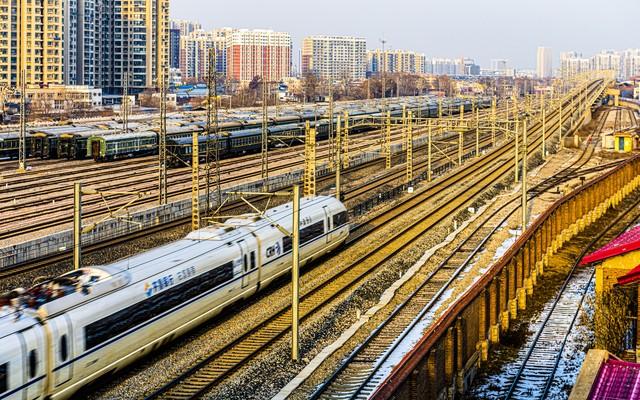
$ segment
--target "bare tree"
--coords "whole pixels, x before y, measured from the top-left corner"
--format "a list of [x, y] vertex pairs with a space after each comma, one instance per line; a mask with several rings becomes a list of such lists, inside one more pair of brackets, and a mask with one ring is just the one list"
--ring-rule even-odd
[[315, 74], [309, 73], [303, 77], [302, 82], [302, 86], [304, 94], [305, 100], [307, 101], [315, 99], [318, 93], [317, 94], [320, 83], [318, 78]]

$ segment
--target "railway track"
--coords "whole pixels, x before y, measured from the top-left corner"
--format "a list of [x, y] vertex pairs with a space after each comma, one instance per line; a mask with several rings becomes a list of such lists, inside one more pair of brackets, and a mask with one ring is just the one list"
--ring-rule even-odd
[[[520, 197], [516, 196], [495, 210], [464, 239], [417, 287], [371, 334], [346, 357], [338, 368], [312, 395], [311, 399], [367, 399], [385, 378], [387, 372], [384, 366], [386, 362], [414, 330], [422, 327], [444, 302], [456, 283], [465, 276], [466, 271], [477, 256], [484, 251], [487, 241], [522, 207], [518, 203]], [[537, 184], [528, 191], [529, 200], [532, 200], [560, 183], [570, 179], [592, 158], [594, 145], [588, 140], [586, 145], [579, 157], [560, 173]], [[600, 130], [607, 117], [603, 115], [599, 124]]]
[[[439, 200], [435, 206], [422, 215], [416, 214], [414, 221], [387, 237], [373, 249], [341, 269], [334, 269], [331, 276], [322, 283], [302, 294], [300, 305], [300, 315], [303, 322], [340, 295], [348, 292], [395, 255], [412, 244], [423, 234], [503, 178], [511, 167], [509, 152], [510, 148], [508, 144], [493, 151], [477, 161], [463, 166], [452, 173], [458, 178], [453, 180], [458, 184], [458, 190], [452, 191]], [[174, 399], [187, 399], [201, 396], [252, 358], [289, 332], [291, 316], [289, 307], [285, 307], [258, 325], [253, 329], [236, 338], [220, 349], [202, 358], [190, 368], [147, 397], [147, 399], [169, 398]], [[435, 182], [426, 189], [410, 199], [413, 205], [405, 207], [404, 212], [415, 210], [418, 206], [429, 202], [434, 203], [438, 193], [449, 187], [444, 179]], [[389, 224], [396, 215], [390, 212], [377, 223], [370, 223], [369, 234], [376, 231]], [[537, 123], [535, 139], [529, 151], [529, 156], [538, 151], [536, 147], [541, 143], [540, 127]], [[357, 241], [349, 241], [347, 247]]]
[[[589, 287], [594, 277], [595, 269], [586, 267], [578, 267], [580, 260], [611, 231], [624, 231], [640, 220], [640, 215], [632, 215], [640, 204], [640, 199], [635, 201], [594, 237], [583, 249], [572, 266], [567, 277], [554, 300], [546, 305], [542, 312], [543, 318], [542, 323], [529, 345], [523, 357], [519, 357], [519, 366], [516, 373], [511, 379], [511, 384], [506, 394], [506, 399], [544, 399], [548, 394], [566, 344], [575, 324]], [[627, 219], [631, 214], [632, 218]]]
[[[200, 361], [184, 374], [147, 398], [156, 398], [187, 399], [199, 396], [261, 351], [289, 332], [291, 319], [290, 308], [286, 307], [254, 330], [246, 334], [219, 351]], [[416, 220], [411, 224], [385, 240], [379, 247], [348, 264], [346, 268], [334, 272], [333, 276], [320, 285], [302, 295], [300, 305], [300, 314], [302, 323], [332, 300], [354, 288], [393, 256], [405, 248], [419, 236], [431, 228], [438, 222], [447, 217], [452, 209], [470, 198], [463, 196], [449, 197], [448, 207], [441, 207], [436, 211]], [[423, 202], [433, 199], [437, 193], [423, 196]], [[387, 225], [383, 224], [372, 228], [371, 232]], [[488, 187], [479, 185], [475, 190], [479, 191]], [[487, 173], [493, 172], [492, 168]]]
[[[100, 250], [132, 240], [159, 232], [177, 227], [190, 221], [190, 216], [164, 224], [134, 232], [130, 234], [112, 237], [114, 238], [96, 244], [87, 246], [82, 250], [86, 254]], [[7, 269], [0, 269], [0, 279], [6, 277], [34, 270], [49, 265], [65, 261], [70, 259], [72, 254], [70, 249], [58, 253], [50, 257], [31, 261], [27, 263], [19, 264]], [[388, 173], [378, 177], [376, 181], [378, 185], [383, 185], [393, 181], [404, 176], [404, 170], [395, 171], [393, 170]], [[440, 173], [444, 173], [447, 169], [447, 163], [443, 160], [436, 160], [433, 164], [434, 173], [432, 177], [436, 178]], [[235, 210], [241, 209], [247, 205], [240, 201], [236, 201], [227, 204], [223, 210], [225, 214], [233, 214]], [[359, 187], [349, 189], [348, 187], [344, 192], [344, 197], [349, 200], [353, 200], [357, 197], [356, 193], [359, 191]], [[319, 182], [324, 184], [333, 179], [332, 175], [319, 178]], [[372, 165], [362, 165], [360, 166], [352, 167], [352, 172]], [[260, 196], [252, 198], [252, 201], [260, 200]], [[471, 145], [467, 145], [468, 150], [475, 147]], [[383, 163], [383, 160], [376, 160], [375, 163]]]
[[[67, 215], [55, 216], [49, 213], [26, 220], [22, 210], [14, 210], [13, 214], [6, 214], [0, 223], [0, 227], [4, 225], [7, 229], [0, 234], [0, 240], [41, 230], [71, 222], [72, 218]], [[104, 214], [105, 210], [101, 197], [94, 197], [83, 202], [83, 218], [89, 218], [96, 217]], [[149, 193], [156, 189], [155, 183], [141, 184], [134, 186], [128, 183], [117, 184], [113, 183], [109, 190], [132, 190]], [[221, 179], [222, 185], [232, 182], [255, 177], [256, 171], [250, 170], [246, 172], [247, 166], [238, 166], [224, 172], [229, 173], [236, 171], [244, 171], [239, 175]], [[63, 201], [57, 201], [49, 199], [41, 200], [40, 204], [48, 205], [48, 211], [68, 211], [72, 204], [68, 193]], [[182, 178], [183, 187], [175, 189], [169, 191], [169, 198], [191, 193], [191, 176]], [[384, 184], [400, 177], [405, 173], [401, 171], [377, 178], [377, 184]], [[380, 158], [370, 162], [345, 170], [346, 174], [383, 162]], [[277, 166], [278, 171], [299, 166], [299, 161], [295, 160]], [[126, 203], [129, 199], [120, 197], [119, 202], [110, 202], [110, 208], [116, 208]], [[157, 198], [150, 196], [137, 202], [136, 205], [155, 202]], [[483, 149], [490, 140], [488, 136], [483, 136], [482, 143]], [[464, 149], [474, 149], [475, 144], [467, 143]], [[201, 190], [207, 187], [204, 180], [201, 184]], [[443, 156], [435, 156], [435, 162], [441, 160]], [[421, 162], [416, 168], [421, 168], [427, 163]], [[174, 181], [170, 184], [175, 187], [180, 182]], [[9, 212], [12, 206], [10, 205], [3, 208]], [[453, 157], [456, 152], [452, 151], [447, 156]], [[113, 196], [107, 198], [113, 201]], [[129, 178], [134, 181], [137, 178]]]
[[[30, 200], [27, 204], [15, 201], [21, 188], [32, 188], [33, 184], [25, 180], [23, 184], [14, 182], [5, 187], [4, 193], [12, 193], [0, 198], [5, 215], [0, 225], [4, 225], [6, 229], [0, 235], [0, 240], [5, 240], [12, 237], [35, 232], [72, 222], [70, 217], [56, 217], [52, 213], [67, 211], [72, 205], [72, 192], [70, 182], [77, 179], [70, 179], [69, 175], [77, 176], [77, 171], [64, 171], [54, 174], [61, 178], [53, 183], [60, 184], [69, 181], [69, 189], [61, 192], [59, 187], [43, 188], [39, 189], [37, 198]], [[90, 179], [87, 183], [93, 186], [101, 184], [109, 184], [109, 190], [132, 191], [150, 194], [158, 189], [155, 183], [156, 177], [153, 172], [148, 173], [147, 184], [140, 182], [141, 176], [138, 172], [133, 176], [129, 173], [130, 169], [119, 164], [117, 171], [126, 175], [121, 182], [114, 182], [113, 172], [109, 177], [98, 179]], [[170, 198], [184, 195], [190, 192], [191, 177], [169, 173], [170, 186], [184, 185], [167, 193]], [[86, 218], [96, 217], [105, 213], [107, 209], [100, 197], [86, 198], [83, 204], [83, 211]], [[247, 173], [247, 166], [233, 166], [238, 159], [225, 162], [230, 168], [222, 172], [227, 175], [236, 172], [243, 172], [239, 177], [235, 175], [234, 179], [249, 179], [255, 175], [255, 171]], [[129, 199], [122, 196], [109, 196], [110, 203], [108, 207], [116, 208], [126, 204]], [[153, 159], [146, 161], [147, 168], [140, 164], [140, 159], [124, 161], [126, 166], [135, 166], [153, 170]], [[367, 144], [354, 146], [351, 152], [361, 151], [365, 147], [376, 144], [374, 140]], [[136, 202], [136, 204], [155, 202], [155, 197], [149, 196]], [[289, 152], [282, 151], [277, 159], [288, 160], [292, 157]], [[85, 173], [101, 171], [101, 167], [94, 166], [84, 169]], [[294, 167], [294, 162], [289, 162], [277, 167], [283, 169]], [[45, 207], [48, 214], [39, 214], [38, 207]], [[25, 213], [37, 214], [35, 218], [25, 219]], [[401, 135], [401, 129], [397, 129], [393, 134], [394, 139]], [[220, 184], [230, 183], [233, 179], [224, 178]], [[258, 160], [259, 155], [253, 155], [248, 157]], [[14, 174], [24, 180], [24, 174]], [[201, 182], [201, 188], [206, 187], [206, 182]], [[364, 133], [355, 137], [368, 137]], [[42, 186], [44, 182], [38, 180], [38, 185]], [[57, 192], [57, 196], [46, 196]], [[414, 152], [420, 151], [421, 147], [417, 147]], [[465, 144], [465, 149], [473, 146]], [[114, 201], [116, 197], [121, 197], [118, 201]], [[384, 183], [393, 179], [388, 179]]]
[[[25, 195], [30, 193], [19, 193], [21, 191], [33, 188], [33, 184], [37, 182], [39, 186], [69, 183], [82, 179], [85, 184], [95, 185], [113, 182], [114, 178], [120, 178], [117, 174], [124, 173], [123, 178], [135, 177], [139, 180], [153, 182], [157, 177], [158, 160], [154, 156], [136, 159], [122, 160], [112, 163], [96, 163], [91, 160], [91, 165], [60, 171], [41, 171], [42, 173], [27, 175], [17, 173], [11, 177], [20, 181], [12, 181], [5, 175], [3, 181], [10, 185], [3, 190], [0, 202], [9, 202], [14, 196]], [[220, 161], [221, 173], [233, 172], [239, 170], [238, 163], [244, 163], [240, 168], [244, 169], [258, 166], [249, 163], [261, 160], [252, 155], [239, 158], [225, 159]], [[270, 162], [277, 162], [293, 158], [291, 152], [280, 148], [270, 153]], [[374, 140], [363, 136], [359, 135], [352, 140], [357, 143], [354, 150], [358, 151], [370, 146]], [[170, 177], [190, 177], [191, 168], [177, 168], [168, 170]], [[39, 196], [60, 191], [58, 187], [37, 190]], [[319, 146], [317, 150], [320, 156], [328, 151], [328, 145], [324, 144]], [[138, 172], [144, 172], [144, 168], [152, 168], [154, 173], [147, 176], [141, 176]], [[392, 139], [398, 139], [400, 135], [396, 132]], [[135, 176], [131, 174], [131, 167], [135, 167]], [[362, 144], [362, 140], [369, 143]], [[88, 175], [95, 172], [95, 175]]]

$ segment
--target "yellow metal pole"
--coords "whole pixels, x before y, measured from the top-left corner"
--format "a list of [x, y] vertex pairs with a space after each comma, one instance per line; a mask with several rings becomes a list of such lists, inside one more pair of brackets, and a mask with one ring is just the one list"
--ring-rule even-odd
[[492, 146], [495, 147], [496, 143], [496, 139], [495, 135], [496, 131], [496, 117], [497, 101], [495, 96], [493, 96], [492, 103]]
[[542, 155], [542, 159], [546, 161], [546, 110], [543, 106], [542, 111], [542, 150], [541, 148]]
[[81, 199], [82, 195], [81, 194], [81, 182], [74, 182], [74, 212], [73, 235], [73, 259], [74, 269], [77, 270], [81, 268]]
[[292, 327], [292, 359], [297, 362], [299, 358], [299, 265], [300, 259], [299, 255], [300, 239], [299, 231], [300, 215], [300, 190], [298, 185], [293, 185], [293, 218], [292, 241]]
[[459, 115], [461, 126], [463, 122], [464, 124], [464, 102], [461, 102], [459, 109]]
[[338, 114], [336, 125], [336, 174], [336, 198], [341, 201], [341, 179], [342, 157], [342, 141], [341, 122], [341, 118]]
[[518, 144], [519, 136], [519, 132], [518, 134], [519, 128], [519, 121], [517, 118], [515, 123], [514, 138], [514, 147], [515, 145], [514, 157], [515, 161], [514, 166], [514, 182], [518, 184], [519, 178], [519, 142]]
[[463, 151], [463, 132], [461, 131], [459, 131], [458, 150], [458, 165], [461, 165], [462, 163]]
[[192, 140], [192, 230], [196, 230], [200, 228], [200, 218], [199, 213], [200, 209], [199, 204], [199, 152], [198, 133], [193, 131]]
[[480, 123], [479, 108], [476, 108], [476, 157], [480, 157], [479, 141]]
[[523, 132], [522, 136], [523, 140], [522, 173], [522, 234], [526, 229], [528, 220], [527, 215], [528, 215], [527, 208], [527, 121], [526, 118], [523, 122]]
[[559, 111], [559, 130], [558, 128], [559, 134], [559, 148], [563, 150], [563, 102], [563, 98], [560, 98]]
[[344, 115], [343, 128], [343, 132], [344, 138], [343, 136], [344, 156], [343, 160], [344, 164], [343, 167], [348, 168], [350, 163], [349, 154], [349, 114], [345, 111]]
[[413, 179], [413, 145], [412, 122], [412, 118], [413, 116], [411, 111], [409, 111], [407, 121], [407, 140], [406, 149], [407, 147], [406, 175], [407, 183], [410, 183]]
[[26, 96], [26, 70], [22, 70], [20, 74], [21, 78], [20, 85], [21, 85], [20, 92], [19, 138], [18, 144], [19, 149], [18, 154], [18, 169], [17, 171], [21, 173], [26, 171], [27, 165], [27, 161], [26, 128], [27, 121]]
[[574, 129], [575, 123], [575, 98], [573, 94], [572, 93], [571, 102], [571, 112], [570, 116], [571, 120], [570, 129]]
[[428, 182], [431, 182], [432, 178], [432, 125], [430, 119], [428, 122], [428, 167], [427, 172]]
[[307, 120], [305, 132], [305, 167], [304, 171], [303, 194], [306, 197], [315, 197], [316, 193], [316, 132], [315, 128], [310, 128], [309, 120], [308, 122]]
[[401, 140], [402, 144], [401, 145], [401, 149], [404, 150], [406, 149], [406, 145], [407, 127], [407, 115], [406, 104], [403, 104], [402, 109], [402, 133]]
[[385, 162], [386, 169], [390, 169], [392, 164], [391, 147], [391, 120], [390, 113], [391, 112], [387, 111], [386, 116], [386, 123], [385, 146], [385, 150], [386, 164]]

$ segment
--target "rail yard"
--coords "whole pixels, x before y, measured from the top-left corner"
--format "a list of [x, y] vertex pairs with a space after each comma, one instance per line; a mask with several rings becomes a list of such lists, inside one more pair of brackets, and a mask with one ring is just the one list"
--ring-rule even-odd
[[[268, 118], [255, 109], [221, 112], [212, 135], [205, 111], [168, 115], [166, 128], [156, 116], [138, 116], [126, 122], [99, 119], [56, 126], [32, 126], [25, 140], [27, 171], [16, 172], [16, 132], [0, 133], [0, 283], [0, 349], [26, 340], [49, 361], [36, 369], [47, 383], [32, 389], [62, 398], [222, 399], [446, 398], [542, 398], [567, 395], [577, 376], [568, 354], [576, 346], [576, 332], [593, 286], [595, 267], [578, 267], [582, 257], [639, 222], [640, 159], [635, 151], [625, 151], [640, 128], [638, 110], [614, 101], [609, 74], [589, 74], [567, 83], [558, 94], [506, 98], [442, 99], [426, 96], [272, 109]], [[109, 143], [134, 141], [115, 153], [109, 153]], [[299, 287], [290, 285], [299, 262]], [[302, 200], [290, 202], [301, 186]], [[11, 354], [12, 366], [23, 355]]]

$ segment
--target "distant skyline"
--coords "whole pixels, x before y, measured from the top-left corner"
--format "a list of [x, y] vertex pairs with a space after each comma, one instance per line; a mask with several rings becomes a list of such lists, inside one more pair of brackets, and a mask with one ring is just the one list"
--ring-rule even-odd
[[558, 68], [560, 52], [577, 51], [589, 56], [604, 49], [640, 48], [640, 0], [492, 0], [478, 1], [470, 0], [444, 1], [396, 0], [392, 1], [370, 0], [327, 0], [312, 4], [298, 0], [237, 0], [223, 3], [209, 0], [171, 0], [170, 13], [172, 19], [186, 19], [200, 22], [204, 29], [226, 27], [286, 31], [291, 34], [294, 48], [294, 64], [297, 64], [297, 53], [303, 38], [309, 35], [346, 35], [366, 38], [369, 50], [380, 47], [379, 38], [387, 40], [387, 48], [419, 51], [430, 57], [471, 57], [486, 69], [492, 58], [507, 58], [511, 67], [535, 70], [537, 47], [552, 47], [554, 69]]

